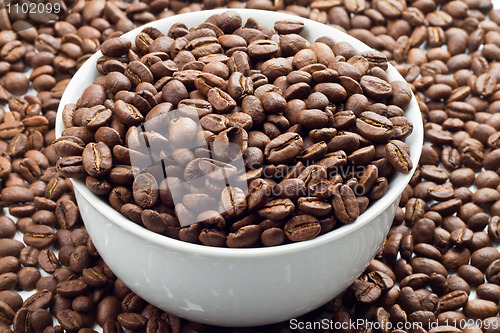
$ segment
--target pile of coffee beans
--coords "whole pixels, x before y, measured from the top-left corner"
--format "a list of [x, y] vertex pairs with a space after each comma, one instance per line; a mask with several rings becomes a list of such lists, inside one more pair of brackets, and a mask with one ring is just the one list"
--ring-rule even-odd
[[[0, 152], [1, 204], [11, 215], [0, 217], [0, 332], [91, 333], [94, 329], [106, 332], [141, 331], [154, 332], [281, 332], [291, 328], [303, 332], [413, 332], [499, 333], [498, 303], [500, 298], [499, 205], [500, 127], [498, 82], [500, 78], [499, 35], [500, 13], [489, 0], [438, 1], [360, 0], [250, 0], [246, 2], [217, 0], [194, 2], [178, 0], [157, 0], [136, 2], [91, 0], [79, 2], [64, 20], [15, 32], [5, 25], [5, 8], [0, 9], [0, 104], [11, 112], [0, 109]], [[64, 89], [77, 68], [105, 41], [155, 19], [219, 6], [253, 8], [284, 11], [330, 24], [351, 34], [381, 52], [403, 75], [415, 92], [425, 124], [424, 152], [416, 173], [403, 195], [392, 227], [384, 245], [361, 277], [344, 292], [321, 308], [293, 321], [262, 327], [239, 329], [213, 327], [184, 320], [163, 312], [143, 301], [116, 278], [97, 253], [82, 224], [70, 182], [55, 167], [58, 158], [53, 148], [55, 112]]]
[[97, 60], [97, 69], [102, 75], [86, 88], [77, 102], [64, 106], [65, 131], [51, 146], [62, 159], [56, 163], [59, 173], [67, 177], [85, 177], [86, 184], [93, 193], [105, 197], [114, 208], [133, 221], [155, 232], [185, 241], [212, 246], [242, 247], [279, 245], [288, 241], [305, 241], [333, 229], [337, 221], [343, 224], [353, 223], [371, 202], [383, 196], [393, 171], [407, 173], [412, 169], [409, 146], [403, 141], [412, 131], [413, 125], [403, 114], [412, 97], [410, 87], [403, 81], [387, 81], [387, 56], [375, 50], [356, 54], [353, 47], [346, 42], [334, 43], [331, 38], [323, 37], [312, 43], [300, 36], [305, 24], [298, 21], [277, 21], [273, 29], [264, 27], [252, 17], [242, 27], [242, 18], [233, 10], [212, 16], [198, 26], [190, 29], [181, 23], [174, 24], [166, 35], [150, 26], [136, 36], [134, 45], [123, 37], [107, 39], [101, 46], [103, 56]]

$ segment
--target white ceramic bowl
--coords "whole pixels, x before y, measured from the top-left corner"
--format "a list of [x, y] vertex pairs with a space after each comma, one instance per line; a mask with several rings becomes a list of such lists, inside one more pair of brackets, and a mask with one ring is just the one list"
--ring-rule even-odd
[[[308, 241], [268, 248], [235, 249], [215, 248], [183, 242], [156, 234], [131, 222], [105, 202], [90, 192], [81, 180], [73, 180], [74, 188], [80, 211], [91, 238], [102, 257], [117, 276], [142, 298], [168, 312], [193, 321], [222, 326], [250, 326], [263, 325], [283, 321], [304, 314], [322, 305], [340, 293], [354, 281], [370, 262], [381, 245], [389, 229], [399, 202], [400, 195], [413, 174], [413, 169], [408, 175], [398, 174], [391, 179], [387, 193], [358, 218], [354, 223]], [[326, 34], [336, 41], [349, 41], [358, 52], [370, 49], [366, 45], [342, 32], [314, 21], [276, 12], [253, 10], [238, 10], [244, 22], [251, 17], [257, 18], [262, 24], [272, 27], [277, 20], [302, 20], [305, 24], [303, 36], [311, 41]], [[101, 53], [97, 51], [74, 76], [62, 97], [56, 123], [56, 137], [60, 136], [63, 129], [61, 110], [68, 103], [75, 102], [99, 74], [94, 66]], [[414, 96], [405, 114], [413, 122], [414, 130], [406, 141], [411, 148], [411, 158], [415, 169], [420, 156], [423, 139], [423, 131], [420, 111]], [[210, 16], [225, 10], [210, 10], [179, 15], [147, 24], [159, 29], [166, 34], [171, 25], [177, 22], [185, 23], [188, 27], [197, 26]], [[391, 80], [403, 80], [400, 74], [390, 65], [387, 72]], [[145, 27], [140, 27], [123, 36], [132, 40]]]

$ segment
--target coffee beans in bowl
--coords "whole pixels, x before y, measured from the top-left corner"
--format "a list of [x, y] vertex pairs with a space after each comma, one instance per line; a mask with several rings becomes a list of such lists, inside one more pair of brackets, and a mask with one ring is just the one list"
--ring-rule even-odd
[[135, 46], [125, 37], [112, 38], [103, 43], [96, 69], [101, 75], [82, 94], [76, 103], [67, 104], [62, 111], [65, 129], [52, 145], [60, 157], [57, 168], [64, 176], [82, 178], [91, 192], [108, 200], [111, 206], [128, 218], [154, 232], [185, 241], [212, 246], [244, 247], [269, 246], [312, 239], [341, 225], [353, 223], [371, 203], [384, 195], [393, 172], [408, 174], [413, 167], [409, 147], [403, 140], [413, 132], [413, 123], [403, 114], [412, 97], [410, 87], [402, 81], [389, 82], [386, 71], [388, 64], [385, 54], [373, 50], [356, 53], [348, 42], [336, 43], [326, 36], [312, 43], [300, 35], [305, 26], [301, 21], [276, 21], [273, 29], [262, 27], [257, 19], [251, 17], [244, 26], [237, 12], [228, 11], [213, 16], [195, 28], [180, 24], [173, 25], [165, 34], [154, 27], [146, 27], [135, 37]]
[[[240, 10], [192, 13], [158, 21], [120, 37], [109, 39], [74, 77], [62, 99], [53, 148], [61, 157], [57, 165], [60, 173], [73, 178], [82, 216], [98, 251], [117, 275], [146, 300], [185, 318], [220, 325], [256, 325], [282, 320], [319, 306], [346, 287], [374, 255], [390, 226], [401, 191], [410, 179], [422, 145], [421, 120], [411, 90], [382, 54], [339, 32], [323, 25], [283, 14]], [[302, 284], [323, 275], [321, 285], [332, 285], [329, 292]], [[183, 304], [186, 298], [204, 310], [194, 313]], [[146, 286], [168, 286], [165, 296]], [[127, 267], [134, 261], [144, 274]], [[305, 296], [290, 295], [289, 290], [300, 290]], [[344, 264], [343, 272], [327, 269]], [[215, 303], [207, 294], [222, 295]], [[169, 271], [156, 265], [152, 262], [168, 264]], [[218, 249], [213, 247], [250, 248], [246, 249]], [[151, 260], [144, 269], [144, 257]], [[201, 275], [210, 277], [200, 284]]]

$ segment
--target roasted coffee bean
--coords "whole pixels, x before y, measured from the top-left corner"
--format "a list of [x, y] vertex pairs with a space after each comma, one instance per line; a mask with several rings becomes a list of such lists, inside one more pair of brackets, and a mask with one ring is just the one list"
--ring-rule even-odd
[[74, 280], [70, 280], [59, 282], [57, 286], [57, 294], [59, 294], [65, 297], [75, 297], [85, 292], [88, 286], [87, 285], [83, 279], [72, 279]]
[[56, 269], [61, 267], [60, 263], [56, 256], [55, 255], [52, 250], [48, 249], [45, 249], [41, 250], [38, 256], [38, 262], [41, 268], [48, 273], [53, 273]]
[[75, 247], [75, 248], [72, 252], [69, 258], [69, 265], [72, 271], [76, 273], [80, 273], [86, 268], [90, 266], [90, 255], [86, 245], [80, 245]]
[[409, 150], [408, 146], [403, 142], [396, 140], [391, 140], [385, 147], [385, 151], [388, 159], [392, 166], [397, 170], [403, 173], [408, 173], [413, 167], [413, 165], [408, 152]]
[[480, 270], [484, 270], [494, 261], [498, 259], [500, 259], [500, 256], [499, 251], [492, 247], [481, 247], [483, 248], [477, 250], [472, 253], [471, 258], [470, 264], [480, 269]]
[[33, 201], [34, 197], [33, 193], [28, 189], [24, 187], [18, 186], [11, 186], [4, 188], [1, 192], [1, 196], [2, 200], [8, 203], [12, 203], [12, 204], [28, 202]]
[[367, 303], [369, 304], [374, 302], [380, 297], [381, 293], [381, 289], [374, 283], [366, 281], [362, 281], [357, 285], [355, 293], [356, 299], [358, 302], [366, 304]]
[[53, 324], [53, 319], [51, 314], [47, 311], [43, 309], [38, 309], [32, 312], [31, 315], [31, 328], [36, 332], [44, 331], [45, 329]]
[[151, 174], [147, 173], [143, 173], [135, 177], [133, 185], [133, 193], [134, 199], [138, 204], [142, 208], [149, 208], [155, 205], [158, 199], [158, 186], [155, 179]]
[[46, 289], [43, 289], [38, 291], [26, 299], [23, 304], [23, 308], [26, 308], [33, 311], [39, 308], [41, 308], [46, 309], [51, 303], [53, 299], [53, 293]]
[[82, 328], [83, 324], [83, 320], [81, 316], [78, 312], [71, 310], [61, 310], [56, 313], [56, 317], [58, 321], [65, 330], [69, 332], [75, 332]]
[[427, 258], [421, 258], [417, 257], [411, 260], [411, 265], [415, 273], [423, 273], [429, 275], [434, 272], [440, 274], [444, 276], [445, 276], [449, 275], [446, 269], [442, 264], [435, 260]]
[[441, 306], [442, 311], [447, 311], [454, 310], [458, 309], [462, 307], [467, 303], [468, 297], [467, 293], [463, 291], [453, 291], [443, 296], [439, 299]]
[[100, 301], [97, 306], [96, 311], [96, 320], [98, 324], [102, 326], [108, 320], [115, 320], [121, 311], [121, 303], [116, 297], [112, 296], [107, 296]]
[[231, 233], [227, 236], [226, 243], [229, 247], [248, 247], [254, 244], [260, 239], [261, 231], [260, 227], [257, 225], [248, 225], [240, 228], [235, 232]]
[[11, 272], [17, 273], [19, 271], [20, 267], [20, 263], [19, 259], [13, 256], [6, 256], [0, 259], [0, 274]]
[[26, 308], [21, 308], [20, 310], [16, 312], [15, 316], [13, 319], [13, 330], [16, 332], [25, 332], [30, 330], [31, 328], [31, 317], [32, 311]]
[[0, 216], [0, 238], [13, 238], [16, 232], [16, 225], [14, 221], [10, 218], [6, 216], [2, 216], [1, 218]]
[[[125, 142], [113, 132], [113, 138], [105, 138], [103, 127], [114, 128], [107, 109], [114, 111], [121, 122], [127, 127], [139, 125], [148, 111], [157, 101], [144, 99], [138, 87], [134, 96], [124, 91], [136, 86], [154, 82], [157, 71], [152, 66], [166, 60], [166, 52], [174, 57], [172, 65], [163, 75], [173, 76], [173, 80], [163, 80], [161, 98], [175, 106], [190, 97], [197, 97], [201, 102], [206, 95], [209, 106], [220, 114], [236, 110], [225, 118], [203, 114], [202, 126], [216, 135], [204, 133], [215, 138], [215, 142], [235, 142], [244, 153], [247, 146], [245, 135], [232, 136], [230, 126], [251, 130], [253, 126], [263, 125], [262, 130], [272, 139], [257, 144], [264, 152], [265, 160], [258, 163], [290, 163], [298, 157], [304, 160], [317, 160], [329, 171], [348, 163], [358, 166], [371, 162], [375, 151], [373, 146], [359, 148], [362, 137], [352, 136], [358, 145], [346, 154], [335, 152], [346, 145], [334, 150], [331, 156], [326, 154], [325, 140], [330, 140], [334, 134], [304, 151], [304, 137], [295, 129], [283, 134], [295, 122], [304, 127], [321, 130], [330, 123], [342, 129], [352, 126], [356, 120], [354, 112], [341, 110], [335, 117], [327, 102], [343, 102], [347, 97], [347, 91], [361, 93], [361, 88], [374, 99], [391, 98], [395, 101], [404, 96], [397, 105], [403, 107], [408, 103], [409, 89], [402, 84], [389, 84], [383, 71], [387, 68], [387, 57], [379, 52], [366, 52], [356, 56], [347, 44], [335, 49], [348, 56], [349, 64], [339, 57], [332, 69], [327, 68], [334, 59], [334, 53], [329, 47], [330, 41], [312, 43], [310, 50], [308, 41], [293, 33], [282, 37], [291, 41], [276, 43], [273, 39], [253, 38], [260, 35], [258, 24], [251, 28], [243, 28], [241, 35], [224, 35], [224, 29], [218, 31], [211, 22], [190, 33], [181, 27], [175, 41], [143, 31], [136, 40], [136, 50], [131, 50], [131, 43], [121, 38], [111, 38], [104, 43], [101, 64], [115, 60], [116, 66], [106, 66], [106, 82], [117, 99], [104, 102], [102, 89], [96, 84], [86, 89], [76, 108], [66, 107], [65, 125], [90, 126], [90, 130], [96, 130], [96, 144], [89, 137], [82, 158], [82, 167], [88, 175], [86, 182], [96, 194], [108, 194], [113, 207], [121, 210], [124, 205], [128, 205], [124, 214], [139, 221], [138, 214], [131, 211], [132, 201], [143, 209], [155, 207], [155, 185], [139, 192], [139, 185], [132, 193], [120, 186], [131, 184], [125, 182], [112, 191], [103, 177], [110, 173], [108, 150], [101, 143], [113, 148], [114, 157], [122, 163], [129, 163], [131, 141], [128, 135]], [[409, 134], [401, 129], [412, 127], [402, 118], [395, 122], [367, 113], [358, 127], [361, 135], [371, 135], [374, 127], [377, 132], [369, 138], [384, 142], [392, 138], [402, 138]], [[318, 96], [324, 96], [324, 103], [317, 104], [318, 109], [301, 107], [295, 120], [273, 115], [286, 111], [287, 100], [307, 97], [311, 90]], [[387, 188], [387, 178], [377, 177], [372, 172], [366, 174], [356, 189], [364, 188], [364, 194], [373, 200], [382, 196]], [[78, 159], [60, 161], [58, 165], [64, 175], [80, 176], [82, 169]], [[216, 66], [202, 64], [201, 59], [228, 59], [211, 53], [223, 52], [231, 48], [226, 72]], [[187, 144], [185, 128], [179, 124], [179, 132], [174, 128], [168, 139], [180, 148]], [[262, 60], [261, 74], [251, 73], [250, 58]], [[327, 186], [317, 186], [314, 191], [328, 199], [333, 193]], [[215, 157], [230, 161], [235, 155], [215, 148]], [[266, 194], [263, 201], [252, 208], [265, 215], [267, 210], [261, 206], [271, 198]], [[88, 149], [96, 147], [99, 160], [105, 164], [97, 166]], [[249, 110], [247, 101], [252, 101], [252, 94], [259, 99], [258, 108]], [[287, 180], [276, 187], [279, 191], [290, 188], [292, 180]], [[360, 199], [358, 210], [363, 211], [371, 199]], [[238, 117], [238, 104], [242, 98], [242, 110], [251, 116]], [[246, 174], [249, 179], [262, 175], [259, 169]], [[330, 207], [323, 202], [322, 212], [316, 211], [315, 215], [322, 216]], [[290, 61], [280, 57], [280, 49], [291, 56]], [[303, 43], [303, 47], [288, 47], [292, 41]], [[125, 67], [118, 64], [126, 54], [128, 63]], [[387, 113], [401, 118], [402, 110]], [[124, 82], [121, 88], [113, 88], [115, 81]], [[354, 211], [348, 221], [354, 220], [360, 212]], [[256, 131], [252, 131], [250, 141], [253, 146]], [[301, 189], [292, 198], [297, 199], [303, 194]], [[199, 92], [191, 96], [189, 92], [195, 87]], [[185, 165], [178, 156], [175, 162]], [[119, 134], [123, 136], [125, 127], [121, 127]], [[290, 208], [286, 209], [278, 215], [287, 214]], [[314, 5], [313, 11], [324, 7]], [[90, 33], [91, 38], [98, 38], [97, 34]], [[153, 91], [151, 97], [159, 90], [156, 86]], [[300, 25], [291, 31], [301, 31]], [[279, 75], [283, 78], [271, 84]], [[372, 75], [365, 75], [370, 67]], [[314, 88], [312, 79], [318, 81]], [[201, 63], [195, 66], [197, 57]], [[138, 58], [149, 52], [142, 60]], [[390, 132], [395, 125], [398, 130]], [[300, 70], [292, 73], [293, 67]], [[81, 107], [91, 108], [80, 111]], [[315, 185], [308, 181], [306, 185]]]
[[101, 49], [104, 55], [110, 56], [113, 57], [118, 57], [122, 55], [125, 55], [130, 48], [132, 43], [128, 40], [124, 38], [112, 38], [101, 44]]
[[144, 119], [142, 114], [137, 107], [132, 104], [126, 102], [122, 100], [117, 100], [114, 105], [114, 110], [117, 116], [121, 122], [126, 125], [131, 126], [139, 125]]
[[108, 146], [103, 143], [99, 142], [100, 143], [89, 143], [85, 148], [82, 154], [82, 163], [85, 170], [88, 174], [92, 176], [99, 177], [107, 174], [111, 170], [112, 164], [112, 155], [110, 150]]
[[26, 291], [32, 290], [35, 288], [36, 282], [40, 279], [41, 275], [38, 269], [39, 268], [31, 267], [23, 267], [18, 273], [18, 287], [22, 290], [28, 290]]
[[292, 241], [301, 241], [314, 238], [318, 235], [321, 230], [321, 226], [316, 218], [310, 215], [297, 215], [289, 220], [284, 227], [285, 233], [288, 239]]
[[391, 136], [391, 131], [393, 127], [392, 123], [385, 117], [370, 111], [366, 111], [361, 113], [359, 117], [356, 121], [356, 128], [360, 134], [369, 139], [378, 142], [386, 142]]
[[496, 315], [498, 311], [498, 305], [493, 302], [486, 300], [469, 300], [465, 306], [463, 310], [465, 315], [469, 318], [478, 319], [485, 319], [489, 317], [492, 317]]
[[32, 246], [39, 249], [48, 247], [54, 243], [55, 239], [55, 232], [50, 226], [33, 224], [35, 225], [28, 226], [24, 234], [23, 240], [28, 246]]
[[500, 260], [496, 258], [496, 260], [490, 263], [486, 269], [485, 274], [487, 281], [491, 283], [497, 283], [499, 279], [500, 264]]
[[457, 274], [465, 280], [470, 286], [475, 287], [479, 286], [480, 285], [484, 282], [484, 276], [482, 272], [478, 269], [475, 267], [471, 265], [463, 265], [458, 268], [457, 273]]
[[6, 238], [2, 238], [1, 240], [0, 238], [0, 258], [7, 257], [5, 256], [10, 256], [19, 257], [20, 254], [22, 250], [25, 246], [23, 243], [17, 240], [13, 239]]
[[0, 301], [0, 321], [10, 326], [12, 324], [16, 314], [9, 304], [5, 303], [4, 301]]
[[117, 320], [125, 329], [134, 330], [139, 330], [145, 327], [147, 323], [147, 318], [139, 314], [133, 313], [124, 313], [126, 314], [121, 314], [117, 316]]
[[302, 151], [303, 147], [303, 140], [298, 134], [294, 133], [286, 133], [279, 136], [270, 142], [266, 145], [264, 153], [267, 159], [271, 163], [282, 163], [287, 162], [292, 160]]
[[356, 199], [353, 191], [349, 186], [345, 185], [337, 184], [335, 188], [333, 196], [332, 203], [333, 210], [337, 219], [342, 222], [347, 224], [352, 222], [358, 217], [359, 213], [359, 206]]

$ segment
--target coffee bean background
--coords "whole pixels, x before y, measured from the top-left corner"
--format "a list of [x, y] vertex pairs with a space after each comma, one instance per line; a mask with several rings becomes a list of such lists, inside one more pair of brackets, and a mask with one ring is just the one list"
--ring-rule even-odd
[[[384, 53], [414, 87], [425, 123], [426, 142], [418, 171], [404, 193], [391, 230], [383, 247], [361, 277], [341, 295], [298, 321], [320, 321], [323, 317], [346, 323], [362, 318], [381, 323], [419, 322], [424, 326], [411, 332], [498, 332], [500, 289], [499, 217], [500, 117], [499, 108], [500, 12], [487, 0], [442, 1], [422, 0], [407, 2], [395, 0], [364, 1], [360, 0], [305, 0], [289, 1], [251, 0], [246, 2], [206, 1], [196, 3], [174, 0], [158, 0], [133, 3], [93, 0], [79, 2], [64, 21], [14, 33], [4, 25], [5, 10], [0, 10], [0, 101], [2, 105], [0, 129], [0, 176], [2, 180], [1, 202], [7, 215], [0, 217], [0, 332], [89, 332], [93, 329], [105, 332], [120, 332], [124, 329], [151, 332], [279, 332], [288, 328], [288, 322], [265, 327], [242, 329], [216, 328], [189, 322], [161, 312], [134, 295], [102, 262], [82, 226], [69, 181], [54, 168], [57, 158], [50, 145], [54, 138], [53, 126], [59, 99], [74, 70], [106, 40], [151, 20], [183, 12], [223, 6], [283, 10], [336, 26]], [[477, 326], [452, 328], [443, 325], [466, 319], [476, 320]], [[79, 173], [80, 161], [65, 161], [65, 168]], [[338, 53], [345, 51], [340, 43], [333, 48]], [[276, 237], [270, 227], [269, 243]]]

